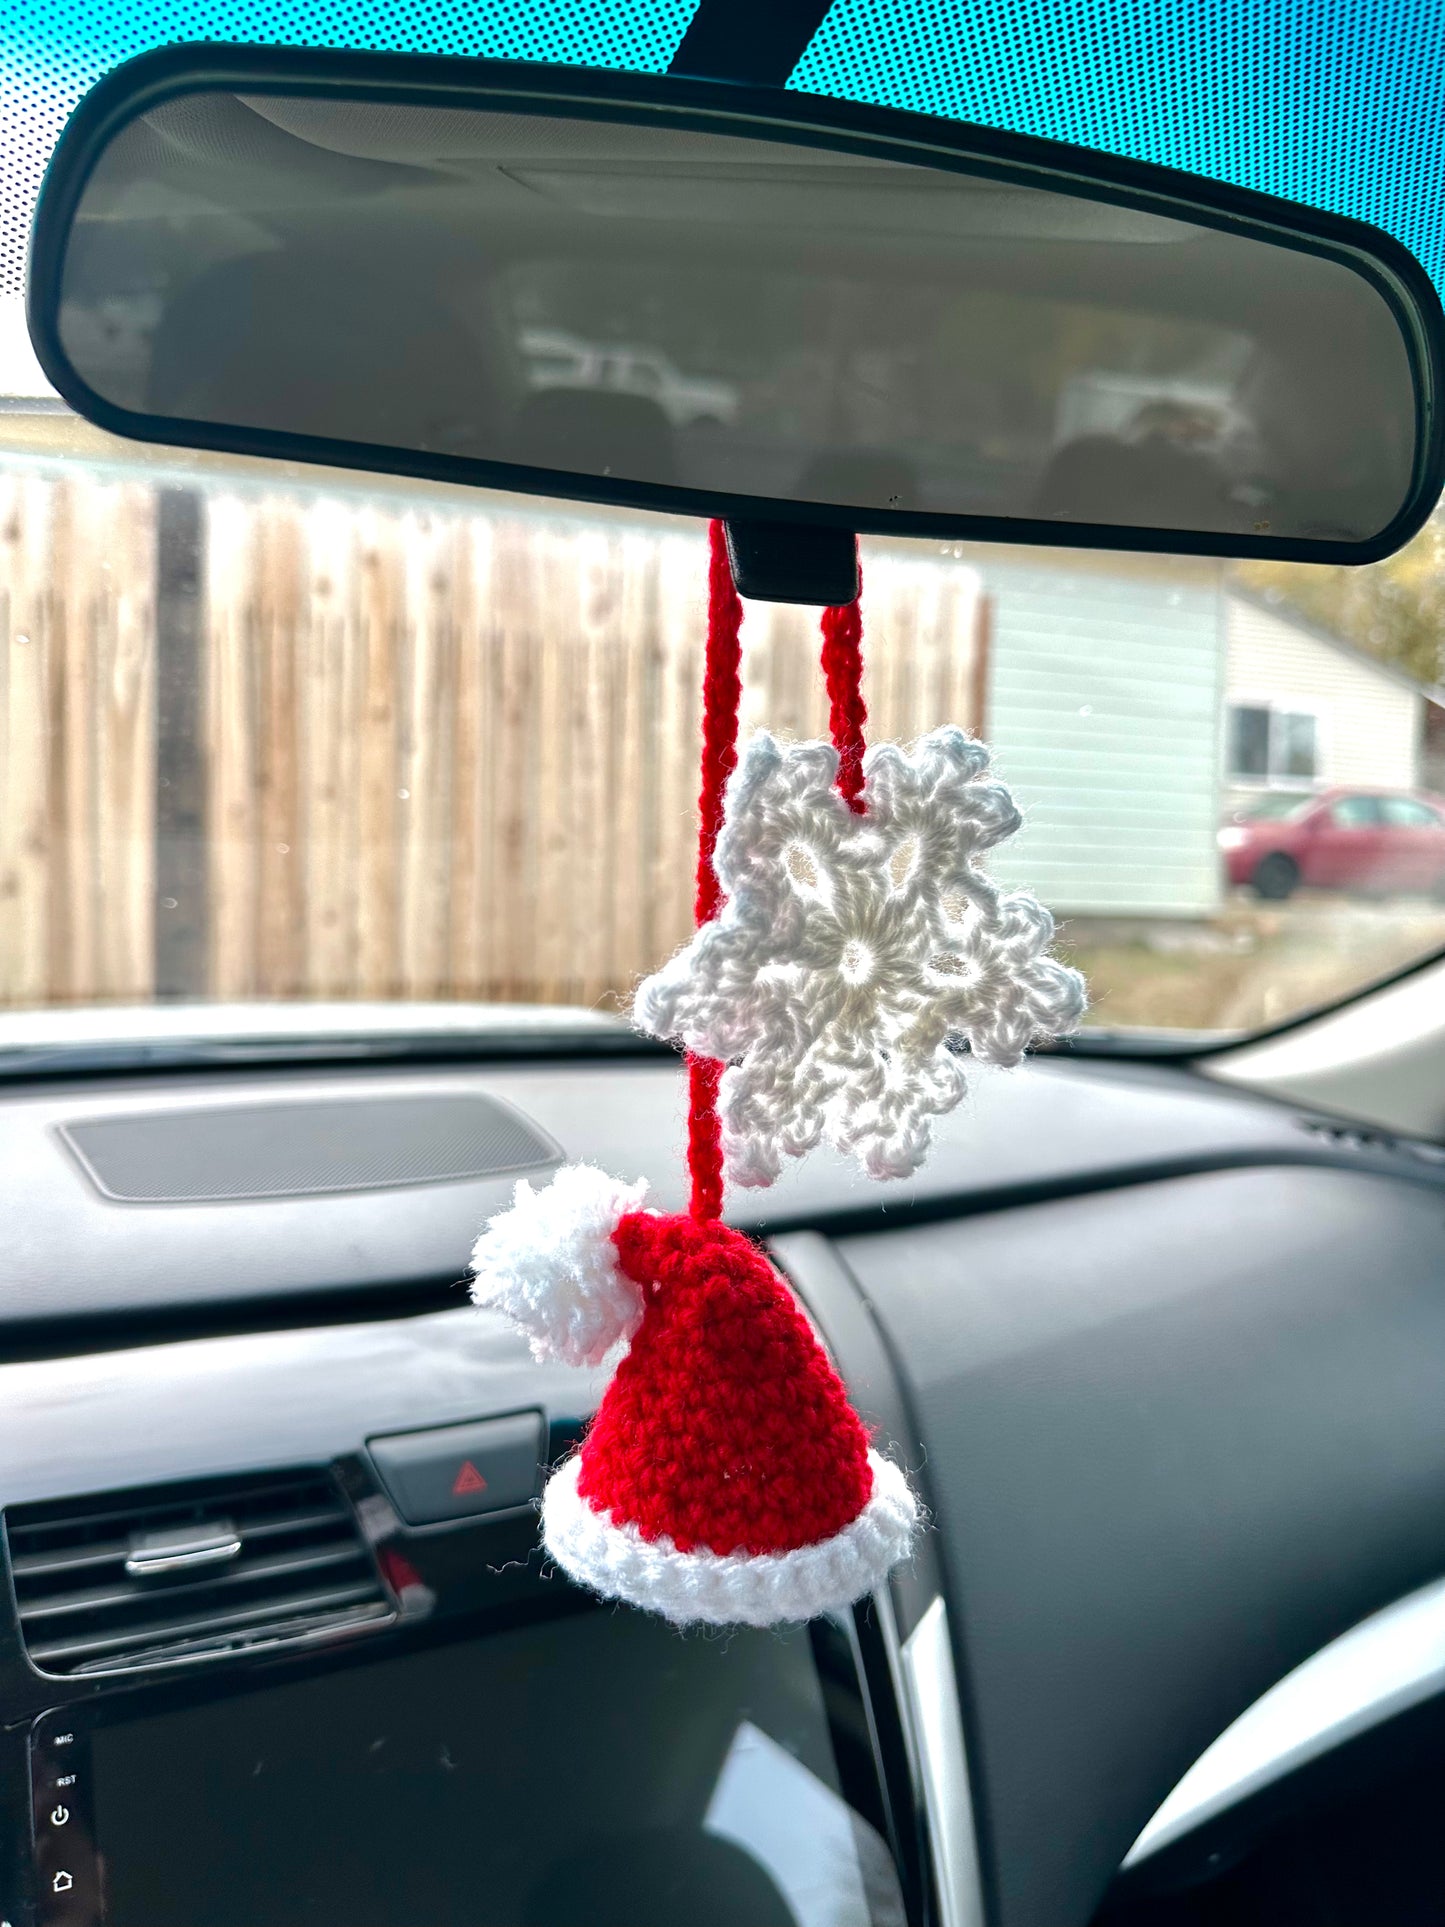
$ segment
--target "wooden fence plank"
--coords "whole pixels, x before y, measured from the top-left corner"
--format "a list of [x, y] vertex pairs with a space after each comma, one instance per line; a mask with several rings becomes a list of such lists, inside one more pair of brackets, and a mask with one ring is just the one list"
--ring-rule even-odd
[[90, 536], [97, 560], [92, 595], [95, 716], [87, 734], [95, 746], [93, 918], [89, 982], [76, 993], [127, 1001], [144, 1000], [155, 984], [156, 842], [156, 724], [155, 499], [152, 491], [136, 483], [111, 484], [93, 497]]
[[249, 595], [259, 552], [253, 505], [239, 496], [217, 494], [208, 499], [205, 560], [207, 769], [208, 783], [210, 930], [209, 959], [211, 995], [225, 1000], [261, 995], [258, 944], [258, 878], [253, 855], [260, 832], [260, 798], [256, 720], [258, 711], [257, 615]]
[[358, 929], [356, 995], [384, 998], [400, 994], [399, 891], [397, 832], [400, 780], [396, 742], [403, 694], [401, 653], [405, 573], [401, 527], [395, 517], [373, 512], [367, 519], [362, 565], [361, 623], [364, 676], [358, 771]]
[[304, 994], [304, 862], [299, 850], [303, 744], [299, 724], [299, 661], [306, 643], [303, 521], [289, 501], [277, 498], [266, 501], [260, 509], [260, 564], [256, 586], [259, 689], [258, 738], [259, 825], [254, 857], [257, 872], [258, 972], [262, 994], [286, 998]]
[[467, 995], [477, 976], [484, 924], [488, 909], [490, 829], [486, 814], [485, 782], [492, 735], [491, 686], [484, 667], [494, 643], [489, 618], [492, 524], [480, 518], [459, 519], [454, 528], [453, 620], [455, 627], [454, 677], [447, 728], [451, 740], [452, 776], [449, 830], [450, 870], [450, 908], [443, 994], [450, 997]]
[[51, 1001], [50, 951], [51, 867], [49, 652], [50, 647], [47, 588], [50, 573], [52, 490], [36, 476], [12, 475], [0, 479], [0, 713], [0, 955], [0, 1004], [33, 1005]]
[[442, 993], [447, 981], [452, 769], [452, 738], [447, 723], [455, 677], [455, 643], [452, 602], [454, 547], [452, 518], [415, 514], [405, 524], [404, 678], [398, 769], [399, 956], [402, 995], [430, 999]]
[[339, 504], [322, 500], [308, 505], [304, 518], [306, 539], [304, 647], [298, 673], [302, 722], [301, 821], [296, 859], [301, 866], [304, 925], [304, 979], [308, 995], [344, 999], [357, 988], [357, 766], [361, 720], [361, 642], [359, 554], [362, 546], [361, 519]]
[[163, 1000], [203, 997], [209, 985], [210, 897], [206, 706], [205, 500], [191, 488], [163, 487], [148, 504], [147, 491], [137, 488], [137, 513], [147, 508], [151, 568], [138, 572], [131, 591], [139, 612], [137, 627], [153, 658], [153, 686], [142, 700], [142, 714], [153, 738], [139, 753], [135, 775], [137, 808], [152, 802], [152, 858], [151, 977], [155, 995]]
[[91, 646], [91, 555], [83, 510], [85, 482], [57, 491], [52, 505], [50, 571], [45, 593], [48, 673], [51, 915], [49, 921], [49, 998], [65, 1005], [99, 995], [93, 969], [96, 882], [92, 843], [92, 742], [96, 692]]
[[526, 726], [532, 754], [523, 772], [523, 806], [528, 818], [529, 870], [518, 886], [527, 891], [528, 948], [513, 960], [512, 980], [518, 996], [532, 992], [542, 1001], [558, 1001], [575, 965], [573, 909], [577, 895], [587, 891], [587, 879], [568, 870], [568, 803], [580, 773], [568, 763], [574, 748], [568, 723], [569, 688], [578, 678], [579, 660], [585, 660], [589, 631], [599, 617], [590, 592], [596, 558], [593, 540], [577, 543], [570, 568], [556, 567], [555, 538], [548, 534], [548, 562], [533, 579], [538, 602], [538, 644], [527, 666], [532, 709]]

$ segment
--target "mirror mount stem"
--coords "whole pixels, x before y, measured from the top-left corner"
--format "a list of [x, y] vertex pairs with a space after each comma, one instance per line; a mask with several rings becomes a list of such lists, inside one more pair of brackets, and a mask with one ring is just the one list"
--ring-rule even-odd
[[859, 593], [857, 537], [845, 528], [806, 523], [746, 519], [724, 521], [727, 551], [735, 589], [744, 599], [827, 606], [836, 606], [853, 601]]

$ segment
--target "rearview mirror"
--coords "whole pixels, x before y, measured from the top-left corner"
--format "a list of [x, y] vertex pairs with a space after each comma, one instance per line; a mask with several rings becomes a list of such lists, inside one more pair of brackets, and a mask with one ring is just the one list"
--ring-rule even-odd
[[46, 374], [80, 412], [121, 435], [763, 523], [900, 534], [1360, 562], [1388, 553], [1418, 528], [1441, 489], [1441, 312], [1429, 280], [1403, 247], [1366, 226], [1133, 163], [919, 116], [698, 82], [467, 61], [196, 47], [148, 55], [111, 74], [81, 105], [59, 144], [41, 197], [32, 257], [30, 326]]

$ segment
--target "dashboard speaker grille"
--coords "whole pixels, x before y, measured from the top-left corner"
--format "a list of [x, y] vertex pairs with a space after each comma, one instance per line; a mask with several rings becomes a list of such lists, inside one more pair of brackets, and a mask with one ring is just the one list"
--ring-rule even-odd
[[148, 1203], [224, 1202], [396, 1187], [477, 1178], [546, 1167], [561, 1161], [558, 1147], [511, 1107], [481, 1094], [200, 1107], [67, 1122], [60, 1127], [62, 1137], [100, 1192], [118, 1201]]
[[5, 1525], [23, 1639], [31, 1662], [43, 1673], [67, 1675], [130, 1671], [391, 1622], [394, 1612], [350, 1509], [326, 1472], [295, 1471], [143, 1489], [50, 1504], [8, 1507]]

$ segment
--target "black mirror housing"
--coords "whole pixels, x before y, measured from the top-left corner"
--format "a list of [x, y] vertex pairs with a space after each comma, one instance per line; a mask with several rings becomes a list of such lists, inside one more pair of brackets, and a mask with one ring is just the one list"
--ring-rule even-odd
[[1445, 326], [1433, 284], [1406, 248], [1364, 224], [1140, 163], [923, 116], [717, 82], [471, 60], [204, 45], [152, 52], [112, 72], [81, 103], [57, 146], [38, 207], [27, 304], [37, 356], [61, 395], [99, 426], [133, 438], [725, 519], [743, 592], [829, 601], [844, 586], [854, 533], [1357, 563], [1388, 555], [1422, 525], [1445, 481]]

